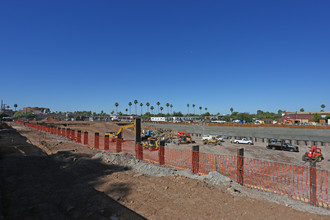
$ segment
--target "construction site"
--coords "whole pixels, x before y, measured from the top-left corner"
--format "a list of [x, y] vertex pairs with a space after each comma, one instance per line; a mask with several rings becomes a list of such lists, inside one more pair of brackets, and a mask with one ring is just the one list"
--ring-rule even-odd
[[[329, 184], [330, 153], [327, 140], [329, 130], [325, 129], [316, 132], [318, 136], [313, 135], [313, 131], [302, 130], [292, 130], [288, 133], [287, 128], [267, 128], [258, 133], [250, 128], [238, 127], [215, 128], [210, 126], [151, 123], [141, 123], [140, 119], [133, 123], [123, 122], [76, 122], [58, 121], [49, 119], [44, 121], [14, 122], [1, 123], [0, 134], [1, 166], [1, 219], [182, 219], [264, 219], [271, 215], [271, 219], [287, 218], [296, 219], [328, 219], [330, 214], [330, 206], [328, 198]], [[289, 148], [274, 148], [290, 142], [297, 147], [295, 152]], [[303, 132], [309, 132], [309, 136], [302, 139]], [[318, 152], [320, 157], [312, 156]], [[278, 143], [271, 142], [276, 138]], [[315, 145], [315, 149], [310, 148]]]

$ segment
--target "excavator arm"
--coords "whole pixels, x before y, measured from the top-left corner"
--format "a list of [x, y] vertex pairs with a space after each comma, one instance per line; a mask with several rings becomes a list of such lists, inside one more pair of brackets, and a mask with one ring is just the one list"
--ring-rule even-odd
[[122, 132], [123, 130], [131, 127], [135, 127], [135, 124], [132, 124], [128, 125], [120, 127], [116, 134], [117, 139], [118, 138], [122, 138]]

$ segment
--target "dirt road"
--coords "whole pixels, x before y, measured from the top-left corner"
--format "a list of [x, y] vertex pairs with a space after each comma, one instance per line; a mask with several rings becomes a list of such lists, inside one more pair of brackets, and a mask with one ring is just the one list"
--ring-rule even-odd
[[282, 219], [328, 219], [328, 216], [299, 211], [287, 206], [267, 201], [250, 198], [243, 195], [237, 190], [231, 188], [227, 185], [214, 185], [180, 176], [156, 177], [135, 173], [125, 167], [102, 162], [91, 158], [100, 151], [88, 147], [68, 142], [61, 138], [24, 127], [13, 127], [17, 130], [2, 126], [0, 130], [1, 176], [1, 218], [6, 219], [144, 219]]

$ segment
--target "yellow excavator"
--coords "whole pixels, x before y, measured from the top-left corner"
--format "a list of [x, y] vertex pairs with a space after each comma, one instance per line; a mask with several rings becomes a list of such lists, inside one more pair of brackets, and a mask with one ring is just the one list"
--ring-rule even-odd
[[157, 138], [159, 139], [152, 138], [148, 138], [148, 141], [143, 143], [142, 146], [142, 147], [151, 151], [155, 151], [159, 149], [159, 145], [158, 147], [159, 142], [161, 139], [161, 137]]
[[109, 135], [110, 138], [117, 138], [122, 139], [122, 134], [123, 130], [128, 128], [135, 127], [135, 124], [132, 124], [128, 125], [120, 127], [118, 131], [116, 132], [106, 132], [105, 135]]

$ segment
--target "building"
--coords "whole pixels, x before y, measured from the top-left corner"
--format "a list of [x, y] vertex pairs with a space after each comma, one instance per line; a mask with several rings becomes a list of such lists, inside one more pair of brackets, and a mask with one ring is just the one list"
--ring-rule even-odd
[[286, 124], [309, 124], [313, 122], [314, 122], [313, 119], [315, 114], [320, 114], [324, 119], [326, 116], [326, 115], [330, 114], [330, 112], [285, 112], [283, 116], [283, 117], [278, 119], [279, 123]]
[[33, 113], [37, 115], [38, 114], [46, 114], [50, 113], [50, 109], [49, 108], [45, 108], [41, 107], [43, 108], [35, 107], [23, 107], [22, 111], [24, 112], [28, 111], [32, 111]]

